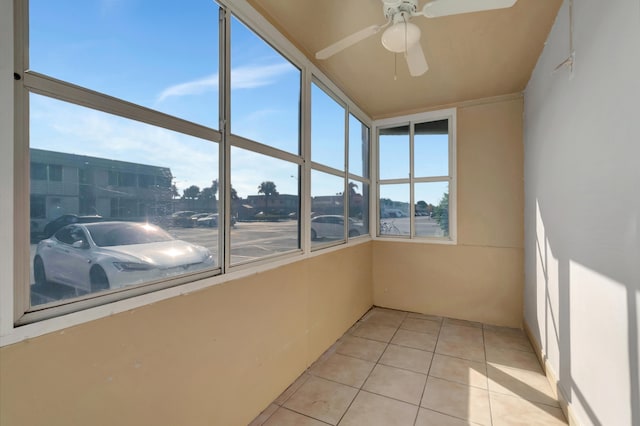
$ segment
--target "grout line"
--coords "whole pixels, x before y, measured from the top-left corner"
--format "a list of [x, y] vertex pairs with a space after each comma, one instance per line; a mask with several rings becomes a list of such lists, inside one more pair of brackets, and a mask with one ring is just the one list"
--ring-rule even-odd
[[486, 374], [487, 395], [489, 410], [491, 426], [494, 422], [493, 417], [493, 408], [491, 402], [491, 393], [489, 389], [489, 367], [487, 357], [487, 352], [485, 336], [485, 329], [483, 325], [482, 330], [483, 348], [485, 359], [485, 363], [484, 361]]
[[304, 413], [299, 412], [293, 409], [286, 407], [282, 406], [284, 407], [278, 407], [286, 410], [287, 410], [300, 415], [307, 418], [332, 426], [331, 423], [327, 423], [327, 422], [314, 417], [308, 415]]
[[431, 359], [427, 373], [427, 377], [425, 381], [425, 384], [422, 391], [418, 405], [418, 410], [415, 417], [414, 422], [414, 426], [417, 421], [420, 412], [421, 404], [423, 400], [430, 375], [436, 353], [436, 350], [440, 336], [444, 321], [444, 319], [440, 322], [440, 326], [436, 335], [436, 341], [432, 353]]
[[[381, 352], [369, 373], [358, 390], [358, 391], [340, 418], [337, 424], [341, 424], [340, 423], [355, 401], [360, 393], [364, 391], [362, 388], [365, 384], [378, 364], [379, 361], [384, 354], [390, 344], [391, 341], [399, 329], [400, 325], [398, 325], [394, 333], [391, 337], [388, 342], [384, 342], [386, 347]], [[407, 314], [404, 315], [403, 322]], [[367, 340], [373, 340], [372, 338]]]

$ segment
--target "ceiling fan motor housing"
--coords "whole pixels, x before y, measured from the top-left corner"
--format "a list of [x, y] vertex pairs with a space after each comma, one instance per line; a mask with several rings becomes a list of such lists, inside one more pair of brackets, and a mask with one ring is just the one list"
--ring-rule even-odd
[[408, 20], [412, 16], [417, 13], [418, 0], [383, 0], [383, 11], [386, 18], [394, 23], [398, 22], [400, 20], [404, 19]]

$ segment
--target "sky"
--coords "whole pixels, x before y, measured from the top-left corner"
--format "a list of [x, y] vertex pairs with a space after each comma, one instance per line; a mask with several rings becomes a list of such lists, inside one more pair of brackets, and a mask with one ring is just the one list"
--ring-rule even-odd
[[[70, 1], [30, 0], [29, 68], [34, 71], [212, 128], [218, 129], [218, 6], [212, 1], [180, 2], [176, 1], [118, 0]], [[171, 168], [179, 192], [191, 185], [208, 186], [218, 177], [218, 147], [216, 143], [33, 94], [30, 98], [30, 147]], [[297, 154], [299, 127], [299, 91], [300, 71], [234, 17], [231, 29], [231, 130], [234, 134]], [[298, 182], [297, 165], [238, 148], [231, 152], [231, 183], [241, 197], [256, 194], [258, 185], [265, 180], [274, 181], [280, 194], [297, 193]], [[345, 132], [344, 109], [314, 85], [312, 89], [312, 160], [340, 169], [344, 167], [343, 141]], [[315, 181], [312, 174], [312, 195], [335, 195], [336, 180], [316, 173]], [[362, 174], [360, 143], [350, 146], [349, 159], [354, 173]], [[360, 141], [361, 123], [351, 116], [349, 138]], [[390, 152], [402, 161], [399, 149], [391, 147]], [[402, 167], [401, 161], [391, 167]]]

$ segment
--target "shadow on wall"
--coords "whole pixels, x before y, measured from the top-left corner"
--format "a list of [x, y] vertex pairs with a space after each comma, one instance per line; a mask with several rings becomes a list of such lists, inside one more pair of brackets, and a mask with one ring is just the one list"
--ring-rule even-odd
[[[600, 281], [600, 286], [623, 285], [626, 290], [627, 337], [629, 372], [630, 417], [632, 425], [640, 425], [640, 376], [639, 372], [637, 286], [632, 283], [634, 274], [629, 269], [634, 264], [627, 262], [622, 253], [611, 253], [607, 254], [594, 252], [593, 232], [566, 227], [562, 229], [557, 225], [561, 223], [567, 226], [567, 220], [545, 220], [545, 213], [557, 218], [558, 212], [564, 208], [558, 205], [545, 209], [545, 204], [536, 199], [536, 214], [526, 215], [527, 220], [536, 221], [527, 228], [536, 229], [535, 241], [528, 241], [536, 247], [528, 247], [531, 253], [535, 253], [535, 265], [529, 265], [527, 273], [532, 275], [528, 281], [539, 289], [544, 283], [544, 301], [534, 300], [537, 311], [534, 322], [541, 318], [541, 305], [544, 309], [543, 324], [530, 324], [533, 333], [544, 333], [536, 336], [542, 345], [544, 360], [548, 359], [549, 348], [557, 347], [559, 351], [558, 387], [570, 404], [579, 403], [593, 425], [603, 424], [572, 375], [572, 361], [575, 351], [585, 352], [584, 348], [572, 348], [572, 326], [571, 322], [572, 296], [589, 290], [584, 288], [584, 273], [591, 275], [590, 281]], [[569, 207], [569, 211], [564, 211], [564, 218], [571, 218], [573, 214], [580, 214]], [[599, 321], [607, 320], [594, 311], [592, 318]], [[572, 277], [572, 271], [579, 271], [579, 277]], [[537, 290], [528, 294], [537, 296], [541, 292]], [[549, 223], [556, 224], [557, 228], [547, 227]], [[574, 307], [581, 302], [574, 300]], [[603, 362], [607, 360], [597, 359], [596, 362]], [[593, 227], [598, 225], [594, 220]]]

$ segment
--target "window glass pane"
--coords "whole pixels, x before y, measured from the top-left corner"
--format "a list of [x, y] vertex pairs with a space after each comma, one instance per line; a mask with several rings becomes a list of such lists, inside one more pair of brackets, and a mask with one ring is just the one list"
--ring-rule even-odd
[[[201, 194], [218, 176], [218, 144], [71, 104], [32, 94], [30, 98], [30, 154], [32, 163], [49, 164], [49, 170], [61, 169], [60, 181], [31, 179], [31, 304], [36, 305], [99, 291], [124, 287], [209, 269], [217, 265], [217, 233], [215, 229], [197, 227], [192, 217], [196, 212], [213, 213], [217, 208], [215, 197], [207, 198]], [[74, 225], [86, 236], [70, 243], [57, 238], [55, 234], [67, 225]], [[138, 185], [143, 174], [149, 185]]]
[[344, 171], [345, 135], [345, 109], [319, 87], [312, 83], [311, 116], [311, 157], [312, 161]]
[[231, 248], [231, 263], [235, 264], [258, 259], [267, 256], [298, 249], [299, 245], [299, 192], [298, 188], [299, 168], [296, 164], [235, 147], [231, 148], [232, 217]]
[[415, 207], [415, 235], [427, 237], [449, 237], [449, 187], [448, 182], [415, 183], [415, 198], [417, 201]]
[[380, 235], [410, 235], [409, 201], [410, 197], [409, 184], [389, 184], [385, 185], [380, 185], [380, 198], [379, 202], [380, 210]]
[[436, 121], [416, 124], [414, 131], [414, 177], [447, 176], [449, 172], [449, 157], [448, 120], [440, 120]]
[[335, 241], [344, 240], [345, 233], [344, 214], [344, 179], [341, 177], [314, 170], [312, 170], [311, 179], [311, 208], [312, 212], [311, 227], [311, 233], [312, 247]]
[[30, 176], [32, 180], [47, 180], [47, 165], [42, 163], [31, 162], [30, 167]]
[[233, 17], [231, 27], [231, 133], [295, 154], [299, 154], [299, 128], [301, 72], [274, 49], [238, 20]]
[[410, 163], [409, 158], [410, 154], [409, 145], [410, 141], [409, 136], [409, 126], [401, 126], [396, 128], [380, 129], [379, 138], [379, 151], [378, 155], [380, 168], [379, 173], [380, 179], [409, 179]]
[[58, 182], [62, 181], [62, 166], [53, 164], [49, 164], [49, 180], [52, 181], [56, 181]]
[[370, 133], [369, 128], [362, 123], [350, 113], [349, 118], [349, 173], [364, 177], [369, 177], [369, 147]]
[[348, 199], [348, 210], [350, 221], [349, 237], [355, 237], [369, 234], [369, 185], [363, 182], [357, 181], [351, 181], [349, 184]]
[[131, 1], [68, 1], [30, 0], [29, 5], [29, 55], [30, 69], [53, 77], [214, 128], [218, 128], [218, 6], [213, 2], [190, 2], [187, 8], [183, 2]]

